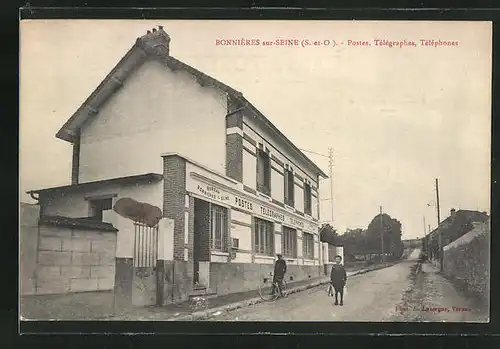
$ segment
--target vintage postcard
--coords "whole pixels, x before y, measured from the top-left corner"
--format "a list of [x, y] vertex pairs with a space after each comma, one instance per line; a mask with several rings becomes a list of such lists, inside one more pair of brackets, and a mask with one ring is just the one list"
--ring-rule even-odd
[[490, 182], [492, 23], [475, 21], [322, 21], [96, 20], [21, 20], [20, 25], [20, 320], [308, 321], [365, 322], [490, 322]]

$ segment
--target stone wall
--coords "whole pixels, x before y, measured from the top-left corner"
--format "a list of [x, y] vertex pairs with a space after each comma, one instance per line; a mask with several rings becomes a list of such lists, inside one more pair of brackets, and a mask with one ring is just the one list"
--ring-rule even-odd
[[134, 267], [133, 279], [132, 286], [132, 306], [150, 306], [156, 304], [157, 277], [156, 272], [156, 268], [144, 267], [138, 268]]
[[193, 286], [192, 282], [193, 278], [193, 262], [177, 261], [165, 261], [165, 270], [164, 299], [164, 304], [177, 303], [188, 300], [189, 295], [193, 292]]
[[471, 231], [444, 247], [444, 269], [445, 275], [454, 280], [468, 291], [479, 296], [483, 302], [489, 303], [490, 281], [490, 228], [489, 223], [476, 224]]
[[[164, 261], [158, 266], [164, 269], [162, 274], [164, 278], [163, 287], [163, 304], [179, 303], [187, 300], [193, 289], [192, 282], [192, 277], [193, 263], [181, 261]], [[158, 286], [157, 279], [157, 268], [134, 268], [132, 291], [132, 307], [151, 306], [157, 304], [157, 290]]]
[[40, 225], [38, 241], [38, 259], [35, 273], [36, 287], [35, 294], [51, 294], [103, 290], [110, 290], [114, 289], [115, 268], [116, 232], [105, 232], [75, 229], [63, 227]]
[[[273, 272], [274, 268], [273, 264], [243, 263], [210, 263], [210, 288], [219, 295], [249, 291], [258, 289], [264, 278]], [[287, 283], [317, 278], [324, 275], [324, 266], [319, 266], [289, 265], [287, 269], [286, 278]]]
[[26, 295], [35, 294], [36, 291], [35, 280], [37, 256], [38, 234], [38, 221], [40, 209], [38, 205], [21, 203], [20, 208], [20, 229], [19, 233], [20, 251], [20, 291], [21, 295]]

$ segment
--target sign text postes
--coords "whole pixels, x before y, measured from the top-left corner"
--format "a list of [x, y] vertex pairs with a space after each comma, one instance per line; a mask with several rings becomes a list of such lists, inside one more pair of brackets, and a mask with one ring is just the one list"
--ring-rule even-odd
[[251, 201], [226, 192], [214, 186], [201, 184], [197, 183], [197, 191], [204, 196], [213, 200], [221, 202], [261, 216], [267, 217], [273, 220], [281, 223], [288, 224], [301, 229], [305, 229], [311, 231], [317, 231], [317, 226], [310, 222], [288, 215]]
[[248, 210], [253, 211], [253, 205], [250, 201], [243, 199], [240, 198], [236, 196], [234, 198], [234, 204], [238, 207]]

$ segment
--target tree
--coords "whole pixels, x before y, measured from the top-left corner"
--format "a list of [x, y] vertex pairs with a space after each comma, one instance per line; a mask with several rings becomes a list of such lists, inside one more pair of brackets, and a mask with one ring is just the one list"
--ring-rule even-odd
[[392, 258], [398, 258], [402, 255], [403, 249], [401, 238], [402, 234], [401, 223], [397, 219], [393, 219], [389, 214], [377, 214], [372, 220], [368, 226], [366, 233], [367, 248], [370, 252], [381, 253], [382, 251], [381, 236], [383, 237], [384, 249], [384, 253], [389, 253]]
[[349, 229], [342, 235], [338, 236], [338, 240], [344, 247], [344, 253], [347, 257], [352, 259], [356, 255], [361, 255], [359, 254], [365, 255], [366, 246], [365, 237], [365, 233], [363, 229]]

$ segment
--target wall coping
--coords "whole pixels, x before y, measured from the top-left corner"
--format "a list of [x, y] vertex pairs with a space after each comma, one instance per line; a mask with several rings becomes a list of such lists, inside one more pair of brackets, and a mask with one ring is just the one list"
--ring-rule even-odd
[[443, 247], [443, 251], [446, 251], [452, 248], [460, 246], [468, 243], [478, 237], [485, 234], [489, 233], [489, 224], [490, 223], [486, 222], [485, 223], [481, 223], [475, 224], [473, 229], [447, 245]]
[[103, 232], [118, 232], [118, 229], [116, 228], [110, 223], [103, 222], [92, 220], [88, 218], [75, 218], [60, 216], [43, 216], [38, 221], [39, 225], [56, 226], [85, 230], [95, 230]]
[[162, 152], [161, 157], [165, 158], [166, 157], [170, 157], [177, 156], [194, 165], [201, 168], [202, 169], [208, 171], [208, 172], [217, 176], [233, 183], [234, 184], [239, 184], [239, 182], [225, 175], [195, 161], [188, 157], [176, 152], [169, 152], [167, 153], [163, 153]]

